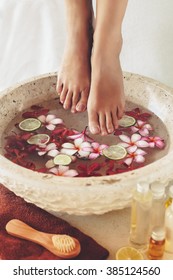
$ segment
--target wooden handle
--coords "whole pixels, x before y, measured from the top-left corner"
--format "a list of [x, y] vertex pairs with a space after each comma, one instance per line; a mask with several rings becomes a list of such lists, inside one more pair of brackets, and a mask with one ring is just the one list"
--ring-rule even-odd
[[15, 219], [11, 220], [6, 224], [6, 231], [10, 234], [14, 236], [26, 239], [32, 241], [38, 241], [38, 238], [39, 232], [26, 224], [23, 222], [19, 220]]

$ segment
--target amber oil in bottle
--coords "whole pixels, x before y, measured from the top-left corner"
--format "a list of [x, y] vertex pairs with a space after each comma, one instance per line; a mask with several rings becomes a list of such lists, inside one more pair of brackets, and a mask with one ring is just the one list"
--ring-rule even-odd
[[170, 186], [168, 191], [168, 195], [167, 199], [165, 203], [165, 206], [166, 208], [170, 206], [172, 202], [173, 198], [173, 186]]
[[164, 253], [165, 247], [165, 231], [163, 227], [157, 227], [153, 228], [149, 242], [148, 254], [148, 258], [152, 260], [157, 260], [162, 259]]

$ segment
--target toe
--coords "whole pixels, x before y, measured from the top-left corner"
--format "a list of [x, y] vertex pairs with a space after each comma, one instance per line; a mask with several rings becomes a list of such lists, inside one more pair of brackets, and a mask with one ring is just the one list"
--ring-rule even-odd
[[56, 88], [57, 93], [60, 95], [63, 89], [63, 84], [60, 78], [58, 77]]
[[75, 90], [73, 93], [72, 105], [71, 110], [72, 113], [76, 113], [76, 106], [79, 100], [79, 95], [80, 97], [79, 91]]
[[63, 104], [66, 98], [67, 92], [68, 92], [68, 88], [64, 85], [60, 96], [60, 102]]
[[100, 132], [99, 122], [98, 115], [95, 111], [91, 111], [93, 112], [89, 112], [88, 119], [89, 117], [89, 129], [92, 134], [99, 134]]
[[114, 128], [117, 129], [118, 127], [118, 122], [117, 113], [118, 112], [114, 111], [112, 113], [112, 120]]
[[103, 136], [108, 134], [106, 127], [106, 117], [104, 113], [100, 113], [99, 116], [99, 121], [100, 125], [101, 133]]
[[114, 131], [114, 127], [113, 123], [112, 116], [111, 112], [110, 112], [106, 114], [106, 126], [108, 133], [113, 133]]
[[89, 90], [87, 90], [89, 89], [85, 90], [81, 92], [81, 96], [79, 101], [76, 106], [76, 110], [80, 112], [82, 112], [86, 110], [88, 97], [89, 93]]
[[65, 100], [63, 104], [63, 108], [66, 109], [70, 109], [70, 108], [72, 104], [72, 98], [73, 94], [72, 91], [69, 90], [67, 93]]
[[117, 111], [117, 115], [118, 119], [121, 119], [123, 117], [124, 113], [124, 111], [122, 107], [118, 107]]

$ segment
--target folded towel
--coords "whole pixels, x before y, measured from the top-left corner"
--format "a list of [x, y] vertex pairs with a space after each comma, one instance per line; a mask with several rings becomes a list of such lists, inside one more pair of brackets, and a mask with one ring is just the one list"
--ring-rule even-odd
[[0, 259], [5, 260], [56, 260], [61, 258], [56, 256], [41, 246], [30, 241], [27, 241], [10, 235], [6, 232], [5, 227], [8, 221], [12, 219], [18, 219], [26, 223], [32, 227], [38, 230], [49, 233], [62, 234], [67, 234], [72, 236], [78, 239], [81, 245], [81, 253], [74, 259], [87, 260], [96, 260], [107, 259], [109, 252], [99, 244], [93, 239], [80, 231], [76, 228], [72, 227], [69, 223], [61, 219], [54, 216], [42, 209], [41, 209], [33, 204], [27, 202], [22, 198], [17, 196], [12, 192], [0, 184]]

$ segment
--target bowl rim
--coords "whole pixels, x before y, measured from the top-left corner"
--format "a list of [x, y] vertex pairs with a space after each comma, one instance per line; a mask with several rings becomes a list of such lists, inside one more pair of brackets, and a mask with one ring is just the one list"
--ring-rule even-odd
[[[24, 183], [28, 182], [28, 176], [30, 179], [30, 185], [34, 182], [38, 180], [44, 182], [47, 180], [53, 184], [57, 185], [63, 183], [67, 188], [70, 182], [71, 183], [80, 188], [83, 186], [90, 188], [96, 186], [114, 184], [118, 183], [119, 184], [128, 185], [129, 181], [133, 181], [134, 178], [147, 179], [149, 183], [159, 178], [161, 172], [157, 169], [158, 166], [162, 166], [162, 168], [166, 168], [165, 173], [169, 178], [171, 171], [173, 175], [173, 165], [165, 162], [169, 155], [170, 161], [173, 160], [173, 151], [152, 163], [145, 166], [141, 168], [135, 170], [113, 175], [98, 176], [88, 177], [61, 177], [42, 173], [35, 171], [30, 170], [15, 164], [0, 154], [0, 177], [10, 177], [15, 175], [15, 179], [20, 181]], [[124, 71], [123, 73], [124, 77], [133, 76], [133, 78], [140, 78], [141, 82], [154, 85], [164, 90], [173, 98], [173, 88], [170, 87], [158, 81], [148, 77], [133, 73]], [[8, 88], [4, 90], [0, 93], [0, 99], [4, 96], [15, 90], [20, 87], [33, 82], [44, 78], [56, 76], [58, 72], [50, 72], [27, 79]], [[154, 171], [152, 174], [150, 174], [151, 170], [151, 164]]]

